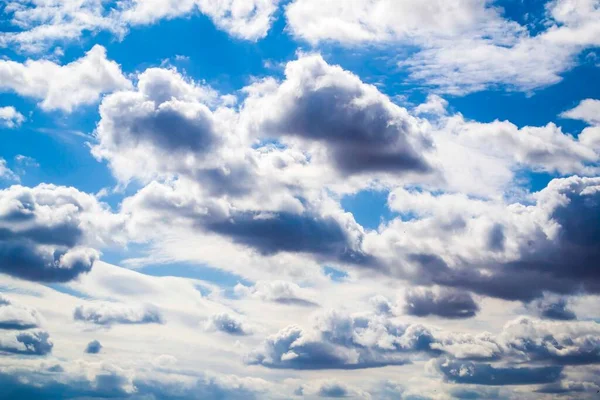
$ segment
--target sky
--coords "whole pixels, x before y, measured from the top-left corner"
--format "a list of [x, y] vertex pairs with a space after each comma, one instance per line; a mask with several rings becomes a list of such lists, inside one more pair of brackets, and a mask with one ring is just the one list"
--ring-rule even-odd
[[5, 0], [0, 10], [0, 399], [318, 399], [322, 398], [435, 400], [458, 399], [597, 399], [600, 384], [600, 0]]

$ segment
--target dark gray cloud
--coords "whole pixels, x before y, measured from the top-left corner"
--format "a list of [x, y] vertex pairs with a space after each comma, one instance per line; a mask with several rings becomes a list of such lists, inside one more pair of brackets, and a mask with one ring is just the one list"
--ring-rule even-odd
[[75, 189], [50, 185], [41, 185], [33, 188], [16, 186], [0, 191], [0, 237], [0, 272], [23, 279], [42, 282], [65, 282], [91, 270], [93, 264], [98, 257], [98, 252], [86, 245], [89, 240], [87, 229], [93, 230], [93, 221], [102, 219], [107, 224], [93, 232], [94, 238], [100, 238], [106, 233], [105, 228], [111, 224], [113, 216], [97, 202], [94, 197], [80, 192]]
[[211, 317], [207, 323], [207, 329], [211, 330], [215, 330], [226, 333], [232, 335], [247, 335], [251, 333], [251, 330], [239, 319], [226, 313], [222, 313], [220, 314], [216, 314]]
[[103, 346], [101, 344], [98, 340], [93, 340], [86, 346], [85, 353], [92, 354], [98, 354], [101, 350]]
[[319, 388], [318, 393], [319, 397], [334, 398], [341, 398], [348, 397], [350, 394], [346, 387], [338, 383], [325, 383]]
[[75, 308], [73, 316], [76, 321], [83, 321], [99, 325], [128, 324], [148, 324], [155, 323], [159, 324], [163, 323], [162, 317], [158, 309], [152, 306], [134, 307], [116, 303], [102, 302], [98, 302], [79, 306]]
[[541, 299], [533, 303], [537, 311], [542, 318], [554, 320], [574, 320], [577, 318], [574, 312], [568, 308], [568, 301], [564, 298], [559, 298], [557, 299]]
[[420, 136], [416, 122], [402, 109], [392, 103], [372, 86], [364, 84], [355, 76], [337, 67], [329, 66], [320, 56], [311, 56], [289, 63], [286, 69], [286, 78], [275, 94], [261, 99], [255, 107], [267, 108], [272, 110], [257, 128], [261, 135], [275, 137], [282, 135], [294, 136], [323, 143], [329, 148], [332, 163], [344, 174], [384, 171], [398, 173], [409, 171], [423, 173], [428, 172], [431, 168], [419, 152], [428, 145]]
[[53, 345], [47, 332], [43, 331], [26, 331], [18, 333], [14, 335], [4, 335], [0, 337], [0, 352], [4, 352], [25, 355], [36, 355], [40, 356], [48, 354], [52, 351]]
[[470, 293], [447, 289], [442, 289], [435, 291], [428, 289], [415, 289], [406, 291], [405, 300], [405, 310], [408, 315], [422, 316], [434, 315], [446, 318], [469, 318], [475, 316], [479, 309], [478, 305], [471, 296]]
[[346, 231], [336, 219], [308, 214], [295, 214], [280, 212], [262, 216], [258, 213], [239, 213], [226, 220], [208, 223], [207, 228], [217, 233], [231, 237], [234, 241], [254, 248], [263, 254], [274, 254], [280, 252], [302, 252], [314, 254], [321, 257], [350, 263], [366, 265], [376, 265], [375, 257], [355, 249]]
[[246, 359], [247, 363], [261, 365], [271, 368], [298, 369], [355, 369], [381, 367], [388, 365], [401, 365], [409, 362], [407, 356], [412, 353], [423, 352], [439, 354], [439, 351], [431, 347], [435, 339], [428, 329], [420, 325], [398, 325], [387, 319], [379, 316], [355, 317], [335, 312], [326, 313], [319, 318], [313, 330], [305, 330], [297, 326], [288, 326], [265, 340], [262, 346], [249, 354]]
[[556, 382], [561, 378], [562, 372], [562, 366], [533, 367], [507, 368], [499, 367], [495, 367], [489, 364], [484, 364], [446, 360], [437, 365], [440, 370], [449, 381], [462, 384], [493, 385], [521, 385], [544, 384]]

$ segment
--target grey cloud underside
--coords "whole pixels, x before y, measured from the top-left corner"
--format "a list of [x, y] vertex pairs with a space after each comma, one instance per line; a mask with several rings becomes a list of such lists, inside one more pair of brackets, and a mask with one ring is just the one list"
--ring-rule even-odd
[[326, 384], [319, 388], [318, 395], [322, 397], [335, 398], [341, 398], [349, 396], [348, 390], [343, 386], [339, 384]]
[[306, 252], [328, 259], [332, 259], [350, 263], [366, 265], [376, 265], [376, 258], [361, 251], [352, 249], [351, 244], [344, 230], [336, 220], [332, 218], [314, 216], [309, 214], [301, 215], [281, 212], [262, 217], [256, 213], [240, 213], [225, 221], [211, 222], [206, 225], [208, 229], [219, 234], [231, 237], [234, 241], [251, 247], [266, 255], [273, 254], [284, 251], [289, 252]]
[[[251, 400], [259, 397], [255, 391], [242, 385], [228, 385], [209, 378], [198, 378], [196, 382], [191, 385], [182, 386], [181, 382], [153, 380], [148, 378], [136, 378], [132, 380], [118, 371], [103, 371], [93, 377], [87, 377], [83, 375], [72, 376], [65, 372], [63, 368], [58, 365], [45, 371], [19, 371], [13, 374], [0, 371], [0, 400], [22, 399], [35, 400], [60, 400], [74, 398], [116, 398], [126, 400], [147, 398], [154, 399], [177, 400], [196, 398], [210, 400], [232, 399], [237, 400]], [[136, 391], [132, 392], [129, 387], [134, 386]]]
[[[413, 357], [439, 358], [438, 362], [445, 360], [449, 363], [470, 365], [478, 373], [491, 373], [497, 368], [509, 375], [507, 385], [514, 378], [510, 370], [504, 370], [493, 364], [487, 366], [481, 362], [497, 362], [513, 364], [534, 363], [551, 369], [539, 371], [560, 371], [563, 366], [589, 365], [600, 363], [600, 328], [594, 322], [548, 322], [523, 318], [508, 323], [497, 336], [488, 333], [472, 334], [445, 332], [429, 328], [419, 324], [398, 324], [383, 316], [350, 316], [337, 313], [330, 313], [316, 323], [314, 330], [306, 330], [296, 326], [290, 326], [267, 338], [260, 347], [247, 355], [246, 362], [270, 368], [283, 369], [349, 369], [370, 368], [410, 363]], [[447, 374], [453, 369], [448, 367]]]
[[462, 384], [493, 385], [521, 385], [544, 384], [556, 382], [561, 378], [562, 367], [558, 366], [538, 367], [529, 367], [505, 368], [495, 367], [489, 364], [464, 363], [448, 361], [439, 365], [439, 369], [449, 381]]
[[479, 306], [473, 299], [469, 293], [451, 290], [442, 290], [439, 294], [429, 290], [424, 291], [408, 291], [405, 298], [406, 304], [405, 310], [407, 314], [424, 317], [430, 315], [435, 315], [447, 318], [469, 318], [475, 316], [479, 310]]
[[554, 320], [573, 320], [577, 319], [577, 318], [574, 312], [568, 308], [567, 300], [563, 298], [552, 301], [548, 301], [540, 300], [535, 303], [535, 307], [536, 307], [541, 317], [544, 318]]
[[28, 280], [42, 282], [66, 282], [71, 280], [82, 274], [90, 271], [96, 258], [94, 257], [89, 257], [83, 254], [68, 268], [61, 268], [60, 265], [61, 258], [67, 254], [68, 250], [64, 249], [56, 249], [53, 253], [42, 252], [30, 241], [12, 241], [0, 241], [0, 271], [16, 277]]
[[348, 89], [340, 86], [332, 86], [311, 91], [307, 88], [302, 96], [296, 98], [292, 106], [283, 113], [278, 120], [270, 122], [263, 127], [266, 133], [293, 135], [313, 140], [326, 142], [331, 150], [334, 163], [342, 172], [350, 174], [372, 171], [386, 171], [393, 172], [412, 171], [424, 173], [429, 171], [430, 167], [422, 157], [406, 140], [404, 136], [410, 134], [411, 126], [406, 122], [393, 117], [382, 103], [377, 103], [361, 106], [352, 103], [361, 95], [360, 91]]

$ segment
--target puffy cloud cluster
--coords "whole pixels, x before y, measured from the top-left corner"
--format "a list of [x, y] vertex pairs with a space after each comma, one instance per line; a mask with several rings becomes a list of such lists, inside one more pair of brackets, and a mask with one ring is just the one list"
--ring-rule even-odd
[[[439, 357], [436, 363], [451, 366], [441, 370], [448, 376], [457, 365], [470, 366], [475, 369], [472, 374], [492, 375], [497, 368], [495, 364], [486, 364], [481, 362], [535, 363], [553, 367], [545, 371], [558, 371], [552, 381], [559, 379], [562, 366], [600, 363], [600, 324], [593, 322], [549, 322], [522, 317], [506, 324], [500, 333], [495, 335], [485, 332], [477, 334], [454, 332], [417, 324], [402, 324], [390, 316], [353, 314], [331, 311], [317, 316], [313, 329], [305, 329], [293, 324], [266, 338], [262, 346], [247, 355], [246, 362], [272, 368], [299, 369], [352, 369], [405, 364], [423, 355], [434, 358]], [[518, 371], [504, 370], [510, 374], [519, 375]], [[477, 383], [466, 381], [460, 383]]]
[[223, 332], [230, 335], [247, 335], [251, 333], [252, 329], [238, 317], [231, 315], [227, 313], [213, 314], [206, 323], [204, 328], [210, 331], [218, 331]]
[[99, 325], [105, 325], [109, 326], [115, 324], [147, 324], [156, 323], [161, 324], [163, 321], [160, 311], [155, 307], [151, 305], [143, 306], [130, 306], [123, 304], [108, 302], [94, 302], [76, 307], [73, 313], [74, 320], [87, 322]]
[[18, 127], [25, 121], [25, 117], [12, 106], [5, 106], [0, 108], [0, 127], [14, 128]]
[[24, 355], [35, 355], [42, 356], [51, 352], [53, 347], [53, 342], [49, 339], [49, 335], [46, 331], [40, 330], [30, 330], [32, 331], [18, 332], [0, 333], [0, 352]]
[[120, 218], [112, 213], [94, 197], [72, 188], [43, 184], [32, 188], [14, 186], [0, 191], [0, 272], [28, 280], [46, 282], [65, 282], [89, 271], [99, 256], [98, 251], [89, 246], [101, 246], [118, 239], [118, 235], [112, 236], [114, 229], [120, 225]]
[[122, 4], [120, 18], [131, 25], [150, 24], [162, 19], [172, 18], [192, 13], [196, 9], [210, 18], [218, 28], [223, 30], [235, 37], [248, 40], [257, 40], [263, 38], [267, 33], [271, 25], [279, 0], [229, 0], [224, 2], [215, 0], [185, 0], [181, 1], [173, 0], [156, 2], [156, 0], [128, 0]]
[[51, 48], [56, 44], [80, 39], [85, 33], [95, 33], [101, 31], [107, 31], [119, 37], [123, 37], [131, 26], [152, 24], [161, 20], [190, 15], [198, 11], [210, 18], [218, 28], [235, 37], [248, 40], [257, 40], [266, 36], [272, 22], [279, 0], [229, 0], [224, 2], [215, 0], [170, 0], [166, 1], [148, 0], [129, 0], [116, 2], [107, 2], [100, 0], [90, 0], [86, 1], [76, 0], [53, 1], [29, 0], [9, 0], [1, 11], [4, 19], [15, 27], [8, 31], [0, 33], [0, 47], [15, 46], [25, 52], [40, 52]]
[[341, 312], [332, 311], [318, 316], [314, 328], [308, 330], [292, 325], [267, 338], [261, 348], [255, 350], [247, 356], [246, 363], [257, 364], [272, 368], [309, 369], [352, 369], [369, 368], [390, 365], [399, 365], [409, 362], [408, 355], [413, 352], [430, 351], [433, 337], [430, 331], [422, 325], [406, 325], [396, 323], [386, 317], [376, 316], [354, 316]]
[[[531, 205], [516, 203], [507, 205], [501, 202], [473, 199], [461, 194], [446, 194], [436, 195], [426, 192], [414, 192], [398, 189], [391, 193], [389, 201], [391, 208], [415, 217], [404, 220], [399, 218], [389, 223], [380, 234], [367, 235], [365, 246], [370, 252], [379, 254], [381, 258], [404, 257], [405, 264], [394, 269], [395, 273], [408, 277], [416, 282], [467, 289], [481, 294], [508, 299], [528, 301], [542, 296], [544, 291], [562, 294], [574, 293], [584, 290], [594, 294], [598, 292], [598, 275], [595, 266], [598, 261], [598, 231], [596, 222], [599, 209], [599, 178], [568, 177], [554, 180], [543, 190], [534, 195], [535, 203]], [[531, 281], [537, 282], [535, 288], [530, 285]]]
[[[79, 105], [87, 105], [97, 102], [102, 94], [129, 87], [131, 83], [123, 74], [119, 65], [115, 62], [107, 59], [105, 47], [96, 45], [82, 57], [66, 65], [60, 65], [48, 60], [28, 60], [24, 63], [7, 60], [0, 60], [0, 91], [12, 91], [22, 96], [29, 97], [40, 101], [39, 106], [45, 110], [59, 110], [70, 112]], [[68, 97], [64, 93], [69, 93]]]

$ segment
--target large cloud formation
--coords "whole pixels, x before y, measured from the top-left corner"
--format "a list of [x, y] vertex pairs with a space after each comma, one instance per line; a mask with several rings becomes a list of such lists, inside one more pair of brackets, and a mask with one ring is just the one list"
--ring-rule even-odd
[[328, 155], [342, 174], [385, 171], [398, 173], [407, 172], [425, 173], [429, 171], [430, 167], [421, 152], [429, 146], [418, 120], [410, 116], [406, 110], [394, 104], [373, 86], [364, 83], [356, 76], [336, 66], [329, 65], [319, 56], [307, 56], [295, 61], [288, 63], [285, 70], [286, 79], [270, 93], [262, 93], [259, 99], [251, 99], [246, 102], [246, 112], [254, 115], [253, 128], [263, 136], [270, 137], [290, 136], [323, 143], [328, 151]]
[[[513, 300], [529, 301], [542, 296], [545, 291], [566, 294], [582, 291], [599, 293], [598, 270], [600, 232], [597, 225], [600, 209], [600, 178], [573, 177], [552, 180], [545, 189], [535, 194], [535, 204], [525, 205], [518, 203], [506, 205], [498, 202], [473, 199], [457, 194], [434, 195], [397, 189], [390, 197], [391, 206], [399, 211], [416, 213], [416, 218], [408, 220], [397, 219], [389, 223], [381, 235], [368, 237], [367, 248], [374, 249], [405, 257], [407, 266], [394, 269], [397, 273], [406, 275], [418, 282], [467, 289], [481, 294]], [[394, 237], [398, 239], [391, 248], [387, 246]], [[401, 233], [410, 233], [410, 237]]]

